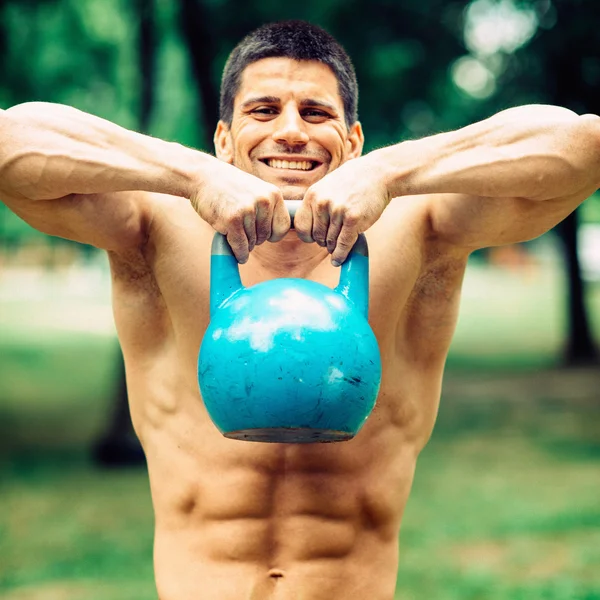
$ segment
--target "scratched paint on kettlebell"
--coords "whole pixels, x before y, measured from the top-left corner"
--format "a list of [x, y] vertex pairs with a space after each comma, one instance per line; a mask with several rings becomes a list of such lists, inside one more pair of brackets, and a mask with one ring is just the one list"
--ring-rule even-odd
[[[378, 393], [381, 371], [377, 341], [367, 322], [368, 286], [367, 259], [359, 255], [354, 267], [355, 280], [348, 276], [352, 269], [346, 268], [346, 280], [340, 279], [340, 290], [336, 291], [311, 281], [299, 279], [277, 279], [234, 291], [226, 274], [219, 278], [229, 286], [221, 297], [228, 295], [211, 316], [211, 322], [200, 351], [198, 370], [200, 388], [209, 414], [220, 430], [237, 438], [272, 441], [281, 434], [281, 441], [306, 441], [348, 439], [358, 431], [372, 409]], [[218, 266], [219, 256], [213, 256], [212, 267]], [[231, 261], [225, 261], [223, 268], [231, 268]], [[276, 436], [270, 436], [269, 430], [277, 432]]]

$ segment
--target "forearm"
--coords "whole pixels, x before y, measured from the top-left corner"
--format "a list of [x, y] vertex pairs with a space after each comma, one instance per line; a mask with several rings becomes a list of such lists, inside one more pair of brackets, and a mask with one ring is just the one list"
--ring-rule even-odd
[[504, 111], [488, 119], [455, 131], [440, 134], [419, 140], [405, 142], [373, 152], [370, 156], [380, 171], [391, 197], [422, 194], [453, 193], [492, 197], [519, 197], [537, 200], [544, 200], [574, 195], [600, 187], [600, 118], [590, 115], [580, 117], [565, 109], [547, 106], [527, 106]]
[[28, 103], [0, 112], [0, 189], [6, 193], [36, 200], [59, 198], [71, 194], [90, 194], [136, 190], [170, 194], [188, 198], [201, 180], [201, 171], [210, 169], [210, 163], [216, 159], [204, 153], [127, 130], [108, 121], [66, 106], [42, 103]]

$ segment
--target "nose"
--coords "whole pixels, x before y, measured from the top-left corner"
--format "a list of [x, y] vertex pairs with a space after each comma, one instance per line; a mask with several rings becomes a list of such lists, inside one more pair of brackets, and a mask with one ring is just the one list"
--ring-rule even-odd
[[273, 140], [278, 143], [285, 143], [291, 146], [308, 144], [309, 138], [305, 128], [306, 124], [301, 115], [295, 106], [287, 105], [282, 111], [276, 120], [276, 126], [272, 136]]

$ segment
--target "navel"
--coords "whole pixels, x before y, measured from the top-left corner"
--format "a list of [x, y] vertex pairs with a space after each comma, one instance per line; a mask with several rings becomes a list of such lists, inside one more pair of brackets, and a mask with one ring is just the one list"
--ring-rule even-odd
[[273, 579], [280, 578], [284, 577], [284, 572], [280, 569], [270, 569], [268, 572], [268, 576]]

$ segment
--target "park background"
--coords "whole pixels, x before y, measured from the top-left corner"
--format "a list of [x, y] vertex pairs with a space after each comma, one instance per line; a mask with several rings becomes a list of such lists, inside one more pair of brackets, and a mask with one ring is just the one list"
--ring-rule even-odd
[[[459, 323], [448, 364], [439, 419], [431, 442], [422, 454], [403, 526], [397, 600], [600, 600], [600, 368], [600, 199], [592, 197], [560, 227], [531, 243], [475, 253], [468, 268]], [[584, 113], [600, 111], [600, 1], [591, 0], [307, 0], [301, 3], [222, 0], [0, 0], [0, 109], [31, 100], [66, 103], [134, 129], [210, 151], [221, 69], [229, 51], [245, 33], [270, 20], [304, 18], [324, 26], [340, 40], [354, 59], [361, 91], [359, 109], [369, 149], [462, 126], [507, 107], [528, 103], [553, 103]], [[92, 248], [41, 236], [0, 205], [0, 596], [6, 600], [148, 600], [156, 598], [152, 572], [152, 512], [144, 465], [117, 466], [102, 444], [119, 435], [119, 400], [123, 398], [122, 366], [110, 308], [110, 279], [105, 256]]]

